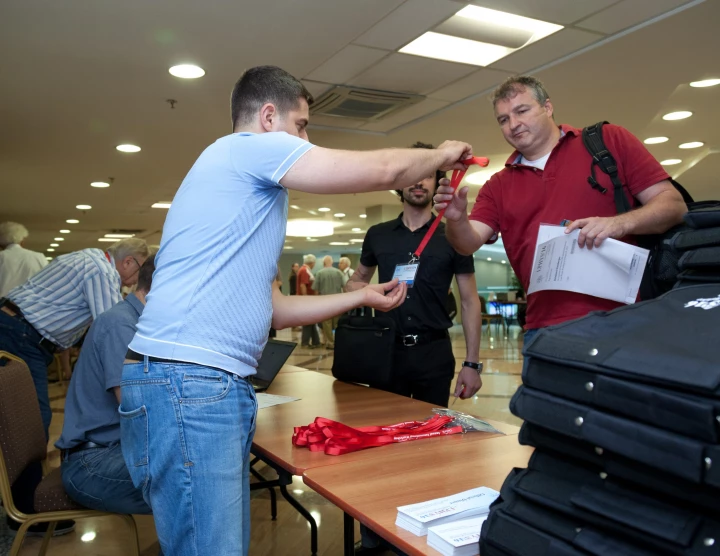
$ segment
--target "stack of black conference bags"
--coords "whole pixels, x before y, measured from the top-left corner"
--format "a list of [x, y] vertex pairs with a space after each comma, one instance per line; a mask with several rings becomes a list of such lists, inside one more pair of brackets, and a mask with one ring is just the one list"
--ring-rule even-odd
[[524, 420], [519, 443], [536, 447], [527, 469], [515, 469], [508, 476], [482, 530], [480, 549], [481, 556], [583, 556], [720, 555], [720, 284], [702, 284], [675, 289], [656, 299], [589, 316], [542, 330], [526, 347], [523, 383], [511, 401], [511, 411]]
[[711, 283], [720, 284], [720, 209], [716, 206], [710, 206], [706, 208], [689, 212], [684, 216], [686, 227], [665, 241], [678, 253], [678, 274], [675, 288], [704, 283]]

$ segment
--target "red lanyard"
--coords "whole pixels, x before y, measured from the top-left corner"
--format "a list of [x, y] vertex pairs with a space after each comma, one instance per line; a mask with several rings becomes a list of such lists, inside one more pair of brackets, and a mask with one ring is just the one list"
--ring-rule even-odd
[[[427, 245], [443, 217], [446, 209], [442, 209], [438, 214], [435, 220], [427, 231], [420, 244], [414, 253], [411, 262], [412, 263], [417, 261]], [[457, 188], [462, 180], [467, 170], [454, 170], [452, 176], [450, 185], [454, 192]], [[489, 158], [479, 157], [473, 157], [461, 161], [467, 166], [476, 164], [482, 167], [488, 166], [489, 162]]]
[[108, 262], [112, 263], [112, 261], [109, 253], [107, 251], [104, 253], [106, 258], [108, 261]]

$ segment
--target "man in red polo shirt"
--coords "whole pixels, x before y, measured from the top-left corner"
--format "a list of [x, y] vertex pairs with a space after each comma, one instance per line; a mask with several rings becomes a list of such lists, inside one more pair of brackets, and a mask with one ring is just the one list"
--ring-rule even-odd
[[[516, 149], [506, 163], [505, 168], [491, 177], [480, 190], [471, 214], [467, 214], [467, 188], [462, 188], [455, 196], [447, 183], [439, 188], [435, 198], [437, 211], [447, 206], [446, 236], [456, 250], [463, 254], [472, 254], [484, 244], [494, 242], [500, 232], [511, 265], [527, 292], [538, 232], [540, 223], [559, 224], [564, 220], [572, 221], [566, 232], [581, 229], [578, 241], [580, 247], [591, 249], [600, 245], [607, 237], [628, 241], [632, 235], [661, 233], [680, 222], [687, 208], [681, 196], [670, 183], [668, 175], [637, 138], [622, 127], [611, 125], [603, 126], [603, 139], [617, 162], [620, 178], [630, 192], [635, 210], [617, 216], [610, 177], [600, 171], [596, 173], [597, 179], [608, 193], [592, 188], [587, 181], [592, 159], [584, 146], [580, 130], [565, 124], [558, 126], [553, 119], [553, 106], [541, 82], [533, 77], [510, 77], [493, 94], [495, 115], [506, 141]], [[541, 291], [528, 296], [526, 331], [530, 331], [583, 316], [594, 310], [612, 310], [621, 304], [605, 299], [567, 291]], [[526, 334], [525, 341], [530, 341], [531, 334]]]

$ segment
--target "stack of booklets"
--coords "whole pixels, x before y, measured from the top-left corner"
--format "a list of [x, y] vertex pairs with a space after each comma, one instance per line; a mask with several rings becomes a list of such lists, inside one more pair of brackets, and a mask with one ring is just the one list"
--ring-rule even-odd
[[479, 539], [483, 522], [487, 519], [487, 515], [467, 519], [448, 523], [441, 525], [431, 527], [428, 529], [427, 544], [445, 556], [473, 556], [478, 554], [479, 548]]
[[427, 535], [429, 528], [474, 517], [486, 515], [489, 511], [489, 507], [499, 495], [498, 491], [485, 487], [480, 487], [449, 496], [420, 503], [398, 507], [398, 512], [396, 520], [396, 525], [419, 536]]

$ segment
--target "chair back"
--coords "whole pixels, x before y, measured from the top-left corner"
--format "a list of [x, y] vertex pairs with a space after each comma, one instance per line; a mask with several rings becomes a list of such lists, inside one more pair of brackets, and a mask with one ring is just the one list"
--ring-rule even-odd
[[47, 445], [37, 395], [29, 369], [25, 363], [0, 351], [0, 446], [10, 486], [29, 464], [46, 459]]

